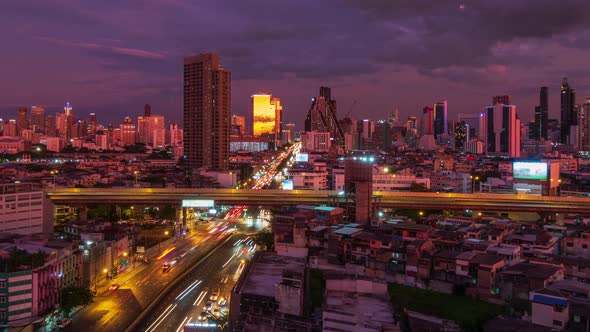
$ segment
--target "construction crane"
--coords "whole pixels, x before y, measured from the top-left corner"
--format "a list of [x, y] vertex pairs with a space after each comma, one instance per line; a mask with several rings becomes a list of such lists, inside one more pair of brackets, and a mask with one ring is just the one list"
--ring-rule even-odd
[[350, 107], [348, 112], [347, 113], [344, 118], [349, 118], [350, 115], [353, 109], [357, 103], [357, 100], [355, 99]]

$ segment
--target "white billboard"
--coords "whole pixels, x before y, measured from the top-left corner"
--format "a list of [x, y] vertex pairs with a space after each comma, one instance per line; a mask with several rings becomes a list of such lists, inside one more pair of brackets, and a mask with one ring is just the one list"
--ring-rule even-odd
[[198, 199], [189, 199], [187, 200], [182, 200], [182, 207], [197, 208], [211, 208], [215, 206], [215, 204], [214, 200]]
[[542, 181], [547, 180], [548, 172], [548, 164], [544, 162], [513, 162], [513, 175], [514, 179], [540, 180]]

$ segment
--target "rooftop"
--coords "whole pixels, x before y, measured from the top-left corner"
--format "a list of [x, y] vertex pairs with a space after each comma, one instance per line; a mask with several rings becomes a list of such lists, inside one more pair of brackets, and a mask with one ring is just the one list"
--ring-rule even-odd
[[305, 265], [305, 259], [281, 256], [274, 253], [264, 252], [259, 252], [251, 263], [252, 265], [240, 289], [240, 293], [264, 296], [274, 298], [275, 290], [274, 286], [282, 282], [283, 272], [287, 270], [303, 273]]
[[506, 268], [500, 273], [506, 275], [520, 275], [525, 276], [529, 278], [541, 278], [545, 279], [550, 277], [560, 270], [560, 267], [544, 264], [538, 264], [526, 262], [522, 262]]

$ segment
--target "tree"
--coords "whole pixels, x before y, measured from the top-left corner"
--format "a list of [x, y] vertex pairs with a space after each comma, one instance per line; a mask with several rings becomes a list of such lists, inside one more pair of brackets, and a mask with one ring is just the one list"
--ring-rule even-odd
[[17, 248], [10, 252], [9, 256], [10, 258], [9, 263], [12, 268], [17, 269], [23, 266], [28, 267], [32, 269], [41, 266], [43, 266], [48, 255], [41, 251], [31, 254], [25, 250], [21, 250]]
[[412, 182], [410, 187], [410, 191], [415, 192], [428, 192], [430, 191], [425, 185], [420, 183]]
[[270, 230], [267, 228], [265, 228], [255, 236], [254, 241], [255, 244], [262, 248], [262, 250], [269, 251], [274, 251], [274, 233]]
[[78, 306], [84, 306], [93, 302], [94, 296], [91, 290], [87, 287], [67, 287], [62, 289], [61, 296], [61, 301], [60, 303], [63, 314], [67, 317], [70, 313], [72, 309]]

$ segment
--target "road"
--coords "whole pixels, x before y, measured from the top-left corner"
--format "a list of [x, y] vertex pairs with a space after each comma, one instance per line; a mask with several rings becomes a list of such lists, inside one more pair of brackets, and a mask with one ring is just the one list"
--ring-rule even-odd
[[[119, 290], [109, 291], [106, 287], [100, 288], [92, 304], [73, 315], [73, 324], [66, 330], [81, 331], [123, 331], [147, 306], [154, 297], [179, 275], [182, 270], [203, 253], [215, 246], [221, 239], [219, 233], [209, 234], [206, 225], [199, 225], [193, 233], [188, 235], [186, 239], [177, 241], [166, 246], [162, 246], [162, 251], [154, 254], [150, 259], [149, 264], [137, 263], [135, 268], [121, 275], [111, 282], [120, 285]], [[183, 255], [167, 274], [162, 272], [162, 262], [157, 260], [157, 256], [163, 252], [174, 248], [179, 255]]]
[[[219, 298], [224, 297], [228, 302], [231, 289], [237, 280], [246, 260], [250, 257], [251, 252], [244, 254], [244, 248], [252, 248], [253, 244], [251, 238], [241, 232], [235, 235], [218, 249], [202, 264], [195, 268], [194, 272], [179, 282], [160, 303], [134, 331], [156, 332], [163, 331], [179, 332], [183, 330], [183, 326], [189, 323], [199, 323], [199, 317], [204, 310], [206, 303], [210, 301], [215, 289], [219, 289]], [[221, 308], [215, 303], [211, 313], [216, 308]], [[208, 323], [214, 324], [213, 320], [209, 319]], [[205, 320], [200, 323], [207, 323]]]

